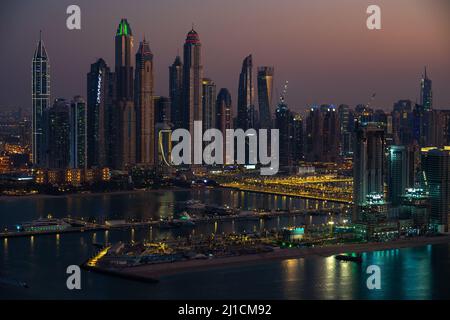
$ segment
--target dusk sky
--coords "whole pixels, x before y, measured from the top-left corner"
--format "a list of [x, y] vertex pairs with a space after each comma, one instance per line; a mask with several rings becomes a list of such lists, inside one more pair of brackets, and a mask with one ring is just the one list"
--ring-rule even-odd
[[[355, 105], [361, 103], [367, 103], [372, 93], [377, 92], [374, 107], [390, 110], [394, 101], [401, 99], [419, 100], [419, 81], [425, 65], [433, 82], [434, 107], [450, 109], [450, 0], [206, 0], [3, 0], [0, 15], [0, 25], [2, 32], [2, 47], [0, 51], [0, 107], [31, 109], [31, 61], [41, 29], [51, 65], [51, 99], [60, 97], [69, 98], [79, 94], [86, 97], [86, 76], [91, 64], [99, 57], [104, 58], [110, 67], [114, 69], [114, 35], [121, 18], [127, 18], [131, 25], [134, 37], [135, 49], [145, 33], [154, 55], [156, 90], [157, 95], [168, 95], [168, 66], [173, 62], [178, 50], [181, 54], [186, 34], [194, 23], [202, 44], [204, 76], [214, 80], [218, 88], [225, 87], [230, 89], [236, 107], [238, 79], [242, 61], [246, 55], [253, 53], [256, 76], [256, 66], [265, 65], [275, 66], [275, 87], [279, 93], [285, 80], [289, 81], [287, 101], [292, 110], [304, 110], [308, 105], [326, 103]], [[382, 31], [369, 31], [366, 26], [366, 8], [371, 4], [380, 5], [382, 12]], [[66, 25], [66, 7], [74, 3], [81, 7], [81, 30], [67, 30]]]

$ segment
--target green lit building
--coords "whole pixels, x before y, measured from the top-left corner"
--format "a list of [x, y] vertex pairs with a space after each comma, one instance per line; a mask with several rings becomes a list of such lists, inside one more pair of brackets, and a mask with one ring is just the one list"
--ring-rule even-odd
[[417, 234], [423, 234], [427, 232], [429, 228], [430, 206], [430, 199], [428, 193], [424, 189], [420, 188], [407, 188], [402, 198], [400, 214], [400, 220], [409, 219], [413, 221], [413, 227], [416, 231]]

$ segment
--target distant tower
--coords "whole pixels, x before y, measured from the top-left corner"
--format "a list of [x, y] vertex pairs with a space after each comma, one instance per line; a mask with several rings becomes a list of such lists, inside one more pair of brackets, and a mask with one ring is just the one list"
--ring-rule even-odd
[[70, 117], [69, 115], [70, 123], [70, 168], [87, 169], [87, 109], [85, 100], [80, 96], [75, 96], [71, 102], [70, 107]]
[[254, 127], [254, 89], [253, 85], [252, 64], [252, 55], [250, 55], [245, 58], [243, 62], [239, 80], [238, 97], [238, 102], [237, 129], [241, 129], [246, 130]]
[[274, 67], [269, 67], [264, 66], [258, 68], [257, 74], [258, 94], [259, 109], [260, 125], [262, 129], [267, 129], [272, 127], [272, 113], [273, 115], [272, 107], [273, 87]]
[[279, 153], [280, 165], [284, 167], [292, 165], [292, 152], [291, 148], [293, 147], [291, 139], [292, 135], [292, 115], [286, 103], [282, 99], [278, 105], [276, 110], [275, 117], [275, 129], [279, 129]]
[[203, 123], [203, 131], [216, 127], [216, 86], [214, 82], [210, 79], [204, 78], [202, 82], [202, 101], [203, 117], [202, 115]]
[[432, 80], [429, 79], [427, 75], [427, 70], [425, 66], [425, 69], [424, 74], [421, 80], [420, 101], [425, 111], [428, 111], [432, 109]]
[[182, 86], [183, 82], [182, 78], [183, 72], [183, 65], [179, 56], [177, 56], [173, 64], [169, 68], [169, 88], [171, 107], [170, 109], [171, 115], [170, 114], [171, 121], [175, 129], [184, 127], [182, 122], [183, 116], [182, 107], [183, 109], [182, 96]]
[[124, 170], [127, 166], [135, 164], [136, 156], [136, 115], [133, 97], [133, 70], [132, 61], [133, 39], [131, 27], [126, 19], [122, 19], [118, 27], [115, 38], [115, 65], [116, 87], [117, 92], [116, 97], [115, 109], [113, 119], [113, 129], [116, 133], [116, 140], [114, 144], [115, 149], [114, 152], [116, 156], [113, 167]]
[[40, 33], [39, 41], [32, 60], [32, 141], [32, 162], [35, 167], [41, 167], [45, 166], [46, 158], [46, 125], [44, 119], [44, 113], [50, 106], [50, 65], [47, 53]]
[[155, 149], [156, 138], [155, 137], [155, 114], [153, 98], [154, 85], [153, 64], [153, 55], [150, 49], [148, 42], [144, 39], [140, 44], [136, 57], [135, 90], [136, 128], [136, 162], [142, 164], [153, 166], [156, 160]]
[[[221, 88], [217, 96], [216, 103], [215, 127], [219, 130], [225, 135], [227, 129], [232, 129], [233, 125], [232, 101], [230, 91], [225, 88]], [[226, 152], [226, 146], [224, 146], [223, 152], [224, 160], [224, 164], [229, 164], [233, 163], [233, 159], [231, 157], [227, 157]]]
[[192, 28], [188, 33], [185, 41], [184, 48], [183, 82], [183, 110], [182, 119], [183, 127], [193, 133], [194, 125], [194, 121], [202, 121], [202, 90], [203, 68], [201, 64], [201, 43], [197, 32]]

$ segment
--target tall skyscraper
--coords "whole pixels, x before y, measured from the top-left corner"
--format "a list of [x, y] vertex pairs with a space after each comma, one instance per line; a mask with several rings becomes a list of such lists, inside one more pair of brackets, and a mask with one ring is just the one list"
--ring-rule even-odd
[[340, 146], [340, 133], [339, 116], [334, 105], [321, 105], [320, 107], [314, 106], [310, 109], [307, 121], [306, 133], [307, 143], [307, 160], [314, 162], [335, 162], [339, 160]]
[[156, 160], [155, 149], [156, 138], [155, 137], [155, 114], [153, 96], [154, 86], [153, 63], [153, 55], [150, 49], [148, 42], [144, 39], [140, 44], [136, 57], [135, 92], [136, 126], [136, 162], [142, 164], [153, 166]]
[[[215, 127], [219, 130], [225, 135], [227, 129], [232, 129], [233, 125], [233, 120], [232, 103], [231, 94], [227, 88], [221, 88], [217, 96], [216, 105], [216, 115], [215, 119], [216, 123]], [[231, 157], [227, 157], [226, 152], [226, 147], [224, 144], [223, 149], [223, 154], [224, 164], [231, 164], [235, 161]]]
[[182, 98], [183, 72], [183, 65], [179, 56], [177, 55], [173, 64], [169, 68], [169, 89], [171, 106], [170, 110], [171, 116], [170, 114], [171, 121], [175, 129], [183, 127], [183, 102]]
[[46, 124], [44, 118], [44, 114], [47, 109], [50, 108], [50, 65], [48, 56], [40, 33], [39, 41], [32, 60], [32, 138], [31, 136], [32, 144], [32, 155], [31, 161], [35, 167], [41, 167], [46, 165], [46, 149], [45, 142], [47, 138], [45, 137]]
[[252, 55], [250, 55], [245, 58], [243, 62], [239, 80], [238, 97], [238, 103], [237, 110], [238, 108], [237, 121], [237, 129], [241, 129], [245, 130], [254, 127], [254, 95], [252, 63]]
[[115, 66], [116, 88], [117, 92], [113, 118], [113, 129], [116, 133], [116, 140], [114, 143], [115, 151], [115, 155], [113, 167], [123, 169], [130, 165], [136, 164], [136, 115], [133, 97], [133, 68], [132, 63], [133, 37], [131, 27], [126, 19], [122, 19], [118, 27], [115, 38]]
[[197, 32], [193, 29], [190, 30], [187, 35], [184, 46], [183, 83], [182, 89], [183, 95], [183, 110], [182, 119], [183, 127], [192, 133], [194, 128], [194, 121], [202, 121], [202, 90], [203, 68], [201, 64], [201, 43]]
[[95, 63], [91, 64], [90, 72], [87, 75], [87, 108], [88, 116], [87, 120], [88, 162], [88, 167], [102, 167], [111, 166], [113, 154], [109, 151], [114, 150], [110, 144], [114, 141], [111, 126], [113, 122], [112, 115], [113, 102], [115, 93], [114, 82], [114, 75], [104, 60], [100, 58]]
[[354, 191], [353, 196], [353, 201], [355, 205], [355, 213], [353, 218], [354, 222], [360, 220], [360, 207], [365, 206], [370, 196], [372, 200], [374, 197], [382, 199], [384, 192], [384, 171], [385, 145], [384, 128], [382, 124], [369, 122], [360, 125], [356, 132], [356, 140], [353, 161], [353, 166], [354, 176], [353, 187]]
[[259, 109], [259, 114], [260, 124], [261, 128], [267, 129], [272, 127], [272, 113], [273, 115], [272, 107], [273, 87], [274, 67], [261, 66], [263, 67], [258, 67], [257, 74], [258, 95]]
[[413, 183], [410, 179], [411, 175], [409, 171], [413, 169], [413, 167], [410, 163], [410, 159], [409, 154], [407, 147], [395, 145], [389, 147], [388, 164], [387, 176], [388, 188], [388, 199], [391, 204], [395, 207], [399, 206], [402, 202], [402, 197], [405, 193], [406, 188], [410, 187]]
[[292, 127], [291, 129], [292, 121], [292, 116], [290, 111], [286, 103], [282, 99], [278, 105], [276, 110], [275, 117], [275, 129], [279, 129], [279, 155], [280, 165], [285, 167], [292, 165]]
[[85, 100], [80, 96], [75, 96], [71, 102], [70, 107], [70, 117], [69, 115], [70, 123], [70, 168], [87, 169], [87, 108]]
[[232, 102], [231, 95], [228, 89], [224, 88], [221, 88], [217, 96], [216, 105], [216, 128], [220, 130], [224, 134], [226, 131], [226, 129], [232, 129]]
[[214, 82], [210, 79], [204, 78], [202, 82], [202, 103], [203, 115], [202, 117], [203, 131], [216, 127], [216, 86]]
[[348, 157], [352, 155], [352, 132], [350, 129], [349, 120], [350, 122], [350, 109], [348, 105], [342, 104], [338, 108], [338, 112], [340, 128], [340, 154], [344, 157]]
[[430, 219], [430, 223], [435, 227], [437, 231], [444, 232], [449, 232], [450, 222], [450, 147], [446, 147], [442, 149], [433, 147], [429, 148], [423, 148], [421, 158], [421, 168], [425, 176], [423, 188], [429, 193], [431, 209]]
[[424, 76], [423, 74], [421, 81], [420, 98], [420, 102], [424, 108], [425, 111], [428, 111], [432, 109], [433, 100], [432, 99], [432, 80], [428, 78], [427, 74], [427, 70], [425, 66]]
[[303, 123], [303, 119], [300, 114], [292, 113], [292, 131], [291, 138], [292, 159], [294, 164], [298, 164], [299, 162], [304, 160], [304, 142]]
[[55, 169], [67, 169], [70, 164], [70, 158], [71, 154], [70, 149], [70, 106], [69, 102], [64, 99], [56, 99], [52, 107], [47, 109], [48, 133], [48, 167]]

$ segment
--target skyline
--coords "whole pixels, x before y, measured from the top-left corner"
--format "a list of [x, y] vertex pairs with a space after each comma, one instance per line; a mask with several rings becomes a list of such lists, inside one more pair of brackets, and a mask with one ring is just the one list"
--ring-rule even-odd
[[[424, 5], [402, 7], [403, 0], [390, 5], [385, 1], [378, 1], [382, 9], [382, 31], [369, 31], [365, 26], [365, 4], [350, 0], [339, 5], [326, 1], [299, 3], [289, 0], [283, 0], [276, 5], [270, 0], [258, 3], [258, 10], [245, 21], [240, 21], [247, 8], [256, 8], [253, 0], [240, 4], [240, 11], [231, 13], [232, 2], [211, 1], [206, 4], [193, 0], [189, 8], [184, 8], [178, 0], [171, 0], [166, 3], [159, 1], [147, 4], [137, 0], [125, 7], [113, 1], [107, 13], [95, 9], [105, 3], [99, 0], [95, 4], [79, 1], [82, 13], [82, 30], [70, 32], [65, 26], [67, 1], [48, 6], [52, 1], [45, 2], [35, 10], [35, 22], [28, 12], [33, 6], [24, 6], [19, 3], [7, 4], [13, 14], [1, 18], [1, 24], [8, 24], [10, 16], [15, 16], [14, 25], [20, 24], [21, 28], [12, 28], [7, 47], [14, 48], [17, 41], [27, 44], [16, 55], [15, 64], [6, 63], [10, 50], [3, 50], [0, 54], [1, 67], [10, 77], [1, 79], [0, 109], [20, 107], [24, 110], [31, 110], [29, 74], [30, 57], [35, 48], [41, 28], [52, 67], [52, 100], [61, 97], [69, 98], [78, 95], [86, 96], [86, 75], [97, 58], [102, 58], [114, 69], [114, 30], [122, 17], [127, 18], [133, 30], [136, 45], [146, 36], [155, 58], [155, 95], [168, 96], [168, 69], [177, 54], [181, 54], [185, 35], [194, 23], [203, 46], [204, 76], [213, 80], [219, 89], [225, 87], [231, 91], [234, 112], [236, 112], [238, 79], [243, 57], [253, 54], [255, 79], [257, 66], [275, 66], [275, 103], [285, 81], [289, 80], [288, 105], [293, 111], [305, 110], [310, 104], [366, 104], [373, 92], [378, 93], [372, 107], [387, 110], [399, 99], [419, 100], [420, 83], [423, 67], [427, 66], [429, 77], [433, 80], [434, 104], [435, 109], [450, 108], [450, 93], [448, 89], [450, 64], [448, 60], [450, 44], [445, 32], [445, 10], [447, 6], [440, 0], [430, 1], [426, 11], [417, 10]], [[252, 34], [262, 34], [258, 28], [249, 29], [250, 25], [281, 17], [285, 13], [288, 19], [277, 20], [263, 35], [265, 41], [269, 34], [273, 46], [264, 46], [261, 38]], [[290, 8], [298, 8], [305, 12], [301, 21], [289, 20]], [[342, 38], [333, 39], [326, 28], [342, 28]], [[233, 41], [233, 47], [221, 39], [229, 33], [242, 35]], [[331, 15], [339, 18], [344, 13], [345, 21], [337, 19], [324, 19], [312, 28], [308, 23]], [[39, 11], [44, 9], [48, 16], [47, 23], [39, 23]], [[211, 10], [219, 5], [224, 10], [207, 16], [203, 10]], [[426, 26], [414, 23], [405, 27], [405, 21], [427, 21]], [[27, 16], [29, 23], [22, 24], [21, 16]], [[370, 53], [376, 48], [384, 48], [379, 54]], [[289, 49], [276, 57], [280, 47]], [[300, 41], [291, 42], [293, 31]], [[146, 11], [156, 19], [146, 19]], [[332, 47], [332, 53], [320, 49]], [[176, 15], [185, 9], [182, 18]], [[386, 46], [394, 41], [400, 45]], [[142, 6], [150, 10], [137, 10]], [[387, 66], [380, 69], [379, 62]], [[422, 19], [432, 17], [432, 22]], [[241, 33], [234, 32], [241, 26]], [[211, 17], [216, 24], [208, 22]], [[426, 34], [427, 38], [416, 38]], [[72, 48], [80, 48], [79, 53]]]

